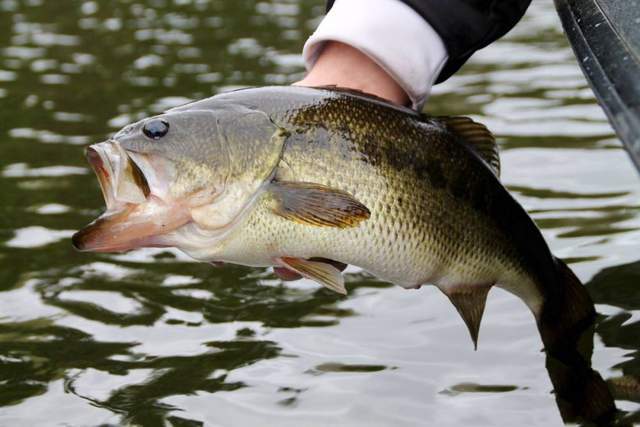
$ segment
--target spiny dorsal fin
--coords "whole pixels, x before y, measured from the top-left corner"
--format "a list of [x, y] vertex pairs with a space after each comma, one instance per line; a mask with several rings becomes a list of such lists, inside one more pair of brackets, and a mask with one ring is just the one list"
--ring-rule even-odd
[[332, 265], [327, 263], [292, 257], [282, 257], [275, 260], [283, 267], [311, 280], [313, 280], [322, 285], [342, 295], [346, 295], [347, 293], [344, 283], [344, 279], [340, 271]]
[[437, 118], [444, 123], [448, 129], [459, 137], [473, 149], [489, 166], [498, 178], [500, 175], [500, 163], [498, 147], [492, 133], [483, 124], [475, 122], [471, 118], [460, 116], [443, 116]]
[[272, 209], [274, 213], [289, 220], [316, 226], [325, 226], [343, 228], [357, 226], [360, 222], [369, 218], [370, 212], [365, 206], [348, 193], [319, 184], [299, 182], [287, 182], [273, 181], [269, 189], [275, 200], [275, 205]]

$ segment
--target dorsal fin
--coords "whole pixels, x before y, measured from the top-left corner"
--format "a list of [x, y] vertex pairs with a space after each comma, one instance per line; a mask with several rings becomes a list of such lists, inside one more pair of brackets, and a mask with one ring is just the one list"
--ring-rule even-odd
[[446, 126], [448, 130], [455, 134], [476, 152], [489, 166], [498, 178], [500, 175], [500, 163], [498, 147], [492, 133], [483, 124], [475, 122], [470, 118], [462, 116], [443, 116], [437, 118]]

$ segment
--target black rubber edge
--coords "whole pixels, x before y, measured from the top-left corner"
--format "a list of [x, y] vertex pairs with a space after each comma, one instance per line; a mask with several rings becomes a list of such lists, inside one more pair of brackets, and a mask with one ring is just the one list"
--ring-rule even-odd
[[615, 27], [596, 0], [555, 0], [558, 12], [577, 59], [599, 102], [626, 148], [636, 167], [640, 173], [640, 59], [638, 55], [638, 46], [632, 46], [617, 32]]

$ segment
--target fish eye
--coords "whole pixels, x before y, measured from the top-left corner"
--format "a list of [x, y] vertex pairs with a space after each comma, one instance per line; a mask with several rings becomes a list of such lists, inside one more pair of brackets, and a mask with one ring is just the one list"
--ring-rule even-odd
[[145, 135], [150, 139], [157, 140], [163, 137], [168, 133], [169, 129], [169, 123], [162, 119], [155, 119], [148, 122], [144, 125], [142, 130]]

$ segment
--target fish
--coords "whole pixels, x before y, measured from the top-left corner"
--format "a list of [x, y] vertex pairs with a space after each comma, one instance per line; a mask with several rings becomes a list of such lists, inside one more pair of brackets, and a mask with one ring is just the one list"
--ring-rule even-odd
[[97, 176], [106, 204], [106, 212], [71, 238], [80, 251], [121, 252], [141, 247], [176, 247], [199, 261], [231, 263], [257, 267], [276, 267], [317, 282], [343, 295], [347, 291], [337, 263], [356, 265], [380, 279], [410, 289], [430, 284], [441, 290], [457, 308], [476, 344], [487, 293], [495, 285], [520, 297], [538, 320], [574, 325], [595, 315], [592, 302], [579, 280], [561, 260], [553, 256], [536, 224], [500, 182], [500, 160], [495, 138], [485, 126], [465, 117], [430, 117], [359, 92], [335, 88], [265, 87], [236, 90], [184, 105], [126, 126], [107, 141], [89, 146], [86, 155]]
[[[487, 296], [492, 287], [501, 287], [522, 300], [534, 315], [548, 358], [548, 368], [559, 397], [571, 401], [586, 382], [596, 384], [576, 398], [599, 416], [612, 411], [613, 403], [601, 377], [590, 368], [590, 356], [582, 357], [578, 343], [592, 326], [596, 315], [593, 302], [579, 279], [563, 261], [553, 255], [538, 227], [500, 181], [500, 160], [495, 138], [485, 126], [467, 117], [425, 115], [360, 92], [333, 87], [315, 88], [276, 86], [235, 90], [181, 106], [125, 126], [107, 141], [89, 146], [85, 154], [97, 176], [106, 204], [105, 212], [71, 238], [76, 250], [94, 252], [122, 252], [142, 247], [176, 247], [198, 261], [273, 268], [284, 278], [306, 277], [343, 296], [347, 291], [342, 271], [346, 265], [356, 265], [379, 279], [411, 290], [433, 284], [449, 299], [463, 319], [476, 349]], [[572, 379], [567, 367], [578, 367], [582, 375]]]
[[429, 117], [362, 93], [335, 88], [265, 87], [237, 90], [180, 106], [124, 127], [107, 141], [89, 146], [85, 155], [97, 175], [106, 204], [106, 212], [71, 238], [79, 251], [122, 252], [141, 247], [176, 247], [197, 260], [216, 263], [231, 263], [257, 267], [275, 267], [310, 279], [340, 294], [346, 294], [345, 280], [333, 261], [357, 266], [380, 279], [411, 290], [433, 284], [445, 294], [460, 313], [476, 346], [486, 299], [491, 287], [498, 286], [522, 299], [540, 323], [557, 323], [556, 333], [562, 324], [571, 327], [596, 316], [592, 301], [579, 280], [561, 260], [553, 256], [536, 224], [499, 181], [500, 163], [496, 140], [485, 126], [465, 117]]

